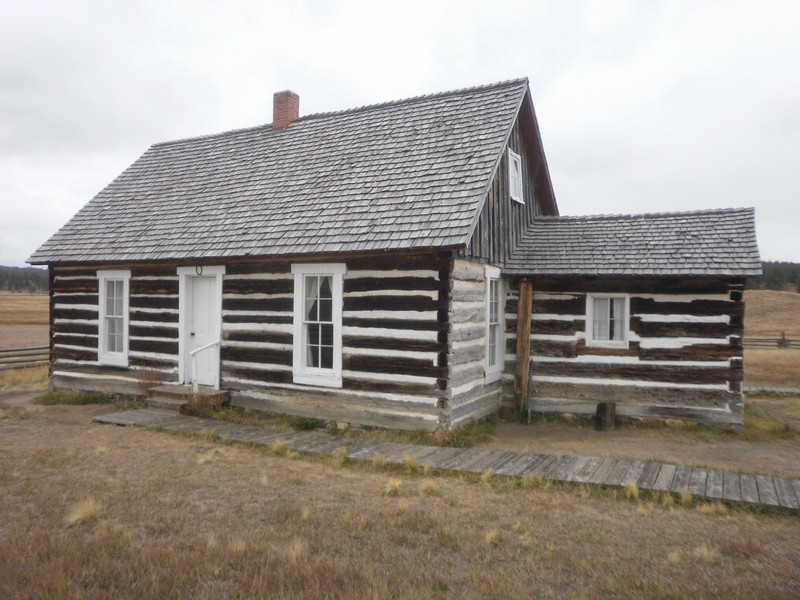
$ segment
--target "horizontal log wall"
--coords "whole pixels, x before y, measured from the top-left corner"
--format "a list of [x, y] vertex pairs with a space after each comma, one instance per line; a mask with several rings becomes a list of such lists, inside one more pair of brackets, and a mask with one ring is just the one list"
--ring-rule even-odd
[[53, 279], [50, 291], [52, 304], [51, 323], [51, 367], [54, 384], [59, 387], [76, 388], [131, 394], [142, 394], [146, 385], [155, 381], [177, 381], [178, 315], [178, 280], [175, 266], [140, 266], [122, 265], [116, 268], [132, 270], [129, 286], [129, 368], [100, 366], [98, 362], [98, 309], [99, 293], [97, 271], [108, 266], [70, 267], [53, 267]]
[[449, 285], [451, 253], [349, 258], [332, 258], [328, 262], [345, 262], [347, 267], [343, 283], [343, 386], [340, 390], [293, 384], [292, 367], [293, 278], [290, 261], [269, 261], [227, 266], [224, 279], [223, 304], [222, 387], [233, 391], [234, 403], [244, 407], [318, 418], [397, 428], [434, 430], [446, 427]]
[[[742, 341], [744, 308], [742, 298], [743, 282], [707, 279], [674, 281], [620, 278], [616, 280], [534, 280], [534, 300], [531, 332], [532, 384], [530, 400], [532, 409], [550, 412], [593, 412], [597, 402], [614, 402], [632, 405], [623, 414], [650, 417], [666, 416], [718, 423], [742, 424], [742, 391], [743, 365]], [[630, 293], [629, 347], [625, 348], [587, 347], [586, 340], [586, 292]], [[506, 305], [506, 371], [504, 375], [504, 404], [512, 402], [517, 298], [515, 289]]]
[[455, 259], [452, 279], [451, 326], [451, 339], [449, 352], [450, 384], [448, 395], [450, 414], [450, 427], [454, 428], [494, 412], [499, 408], [502, 395], [500, 382], [485, 385], [486, 343], [486, 287], [485, 264], [463, 259]]

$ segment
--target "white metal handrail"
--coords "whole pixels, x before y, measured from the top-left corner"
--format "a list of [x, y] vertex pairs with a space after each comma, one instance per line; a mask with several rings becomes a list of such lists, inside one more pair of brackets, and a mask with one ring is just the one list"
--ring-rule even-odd
[[197, 381], [197, 361], [196, 356], [198, 353], [211, 348], [222, 343], [218, 338], [216, 341], [210, 343], [190, 351], [190, 355], [192, 367], [192, 377], [193, 393], [197, 394], [199, 390], [199, 385]]

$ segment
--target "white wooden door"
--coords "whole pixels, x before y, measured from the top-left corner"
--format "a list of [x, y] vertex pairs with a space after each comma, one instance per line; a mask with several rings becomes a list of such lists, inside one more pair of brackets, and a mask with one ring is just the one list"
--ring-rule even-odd
[[[215, 345], [198, 352], [192, 357], [191, 352], [195, 350], [216, 342], [219, 334], [219, 316], [218, 309], [215, 305], [217, 298], [217, 281], [215, 277], [195, 276], [190, 278], [191, 291], [189, 300], [188, 331], [188, 350], [187, 363], [189, 367], [188, 379], [201, 385], [217, 386], [218, 382], [219, 366], [219, 345]], [[195, 371], [193, 371], [193, 361], [195, 365]]]

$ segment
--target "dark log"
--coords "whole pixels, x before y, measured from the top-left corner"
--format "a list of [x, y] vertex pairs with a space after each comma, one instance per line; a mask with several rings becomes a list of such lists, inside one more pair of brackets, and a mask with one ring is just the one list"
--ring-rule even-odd
[[577, 341], [564, 341], [538, 340], [532, 340], [531, 345], [531, 352], [533, 356], [561, 357], [566, 358], [573, 358], [577, 356]]
[[653, 365], [646, 363], [634, 363], [630, 364], [612, 363], [599, 364], [575, 362], [552, 362], [541, 363], [533, 362], [534, 375], [581, 377], [607, 379], [628, 379], [644, 381], [684, 383], [693, 384], [725, 383], [735, 377], [735, 372], [727, 367], [709, 367]]
[[366, 356], [355, 355], [344, 355], [343, 360], [343, 368], [347, 370], [370, 373], [377, 373], [431, 377], [447, 377], [447, 368], [433, 365], [429, 360], [400, 357]]
[[447, 310], [438, 301], [426, 296], [371, 296], [367, 297], [345, 297], [343, 303], [343, 311], [416, 311], [420, 312], [431, 311], [436, 311], [440, 309]]
[[225, 339], [231, 341], [238, 341], [281, 344], [292, 344], [294, 336], [290, 333], [262, 331], [230, 331], [225, 334]]
[[142, 358], [134, 356], [129, 356], [129, 365], [153, 368], [174, 368], [177, 366], [177, 362], [165, 361], [153, 358]]
[[292, 350], [280, 350], [269, 348], [255, 348], [235, 346], [223, 346], [222, 351], [222, 359], [232, 361], [258, 363], [267, 365], [271, 364], [278, 365], [291, 366], [293, 362]]
[[129, 342], [129, 347], [131, 351], [178, 355], [178, 342], [147, 340], [143, 340], [131, 339]]
[[177, 275], [177, 266], [175, 263], [167, 264], [152, 264], [136, 265], [131, 267], [131, 278], [150, 277], [168, 277]]
[[722, 390], [697, 390], [681, 388], [663, 388], [628, 386], [539, 382], [534, 380], [532, 394], [533, 398], [560, 398], [569, 401], [632, 403], [648, 405], [675, 405], [722, 408], [732, 403], [741, 403], [742, 395]]
[[98, 318], [98, 314], [97, 310], [72, 309], [58, 308], [53, 307], [51, 313], [54, 319], [88, 320], [95, 320]]
[[440, 392], [435, 385], [427, 385], [412, 384], [378, 381], [372, 381], [350, 378], [343, 378], [343, 389], [372, 392], [377, 393], [388, 393], [418, 396], [438, 397]]
[[561, 299], [535, 299], [533, 306], [533, 314], [539, 314], [580, 315], [586, 315], [586, 300], [584, 296]]
[[97, 351], [98, 341], [97, 337], [70, 335], [65, 335], [56, 333], [52, 336], [55, 344], [60, 344], [85, 347], [87, 349]]
[[664, 277], [616, 276], [536, 276], [533, 281], [539, 291], [546, 292], [578, 291], [588, 293], [673, 294], [727, 294], [729, 290], [729, 279], [714, 277], [682, 277], [678, 276]]
[[132, 322], [137, 321], [163, 323], [177, 323], [179, 320], [179, 314], [176, 312], [147, 312], [134, 308], [130, 310], [130, 321]]
[[55, 304], [66, 304], [77, 305], [81, 304], [97, 306], [98, 304], [98, 294], [65, 295], [59, 295], [61, 294], [55, 296]]
[[178, 329], [173, 327], [142, 326], [131, 324], [129, 327], [129, 335], [136, 337], [151, 337], [171, 339], [177, 340], [178, 336]]
[[267, 324], [290, 324], [294, 321], [290, 312], [288, 315], [245, 315], [229, 314], [223, 315], [223, 323], [227, 323], [231, 324], [238, 323]]
[[574, 320], [536, 320], [532, 322], [537, 334], [558, 335], [573, 335], [577, 332], [583, 332], [585, 329], [585, 319], [578, 319]]
[[717, 361], [726, 360], [730, 358], [741, 354], [741, 349], [738, 349], [728, 344], [723, 345], [717, 344], [698, 344], [677, 348], [639, 348], [639, 357], [643, 360], [680, 360], [703, 361]]
[[343, 326], [363, 328], [375, 328], [404, 330], [423, 331], [438, 331], [446, 333], [448, 329], [448, 324], [437, 321], [396, 319], [385, 319], [359, 318], [343, 316]]
[[291, 262], [287, 260], [274, 260], [245, 263], [235, 263], [226, 265], [226, 277], [230, 276], [252, 274], [278, 274], [285, 273], [291, 275]]
[[51, 327], [51, 333], [55, 334], [62, 333], [87, 334], [94, 335], [98, 335], [98, 328], [97, 324], [71, 323], [54, 323]]
[[294, 288], [294, 281], [291, 277], [287, 279], [271, 280], [233, 279], [225, 278], [223, 285], [223, 294], [267, 294], [271, 295], [286, 294], [293, 294]]
[[96, 278], [98, 267], [75, 267], [53, 266], [54, 272], [54, 276], [61, 277], [75, 277]]
[[177, 279], [173, 280], [165, 279], [136, 279], [132, 278], [129, 283], [130, 289], [130, 294], [135, 295], [178, 295], [179, 283]]
[[291, 313], [293, 309], [293, 298], [267, 298], [251, 299], [229, 298], [223, 298], [223, 310], [256, 311], [274, 311]]
[[389, 276], [385, 277], [367, 277], [361, 278], [345, 279], [343, 283], [344, 293], [384, 290], [415, 291], [436, 291], [447, 287], [447, 279], [443, 282], [434, 277], [398, 277]]
[[426, 352], [439, 352], [446, 351], [446, 344], [431, 340], [418, 340], [387, 338], [368, 336], [343, 336], [343, 348], [366, 348], [392, 350], [423, 351]]
[[51, 351], [51, 360], [60, 359], [65, 359], [83, 361], [97, 361], [97, 350], [80, 350], [64, 348], [54, 345]]
[[657, 322], [643, 321], [638, 324], [638, 332], [641, 337], [686, 337], [709, 338], [723, 338], [731, 333], [729, 324], [723, 323], [671, 322]]
[[744, 304], [740, 302], [734, 302], [719, 300], [695, 300], [688, 302], [663, 302], [645, 298], [632, 297], [630, 301], [630, 313], [670, 315], [675, 314], [686, 314], [700, 316], [733, 315], [743, 314]]
[[97, 278], [93, 276], [93, 278], [66, 280], [57, 280], [52, 283], [54, 287], [50, 289], [54, 293], [80, 293], [97, 294], [99, 290], [99, 284]]
[[129, 299], [129, 306], [134, 309], [137, 308], [162, 309], [172, 309], [177, 310], [179, 306], [179, 301], [178, 297], [162, 296], [146, 296], [146, 297], [131, 295]]
[[627, 348], [620, 348], [596, 346], [588, 346], [583, 338], [577, 341], [577, 355], [613, 356], [638, 356], [640, 344], [639, 342], [629, 342]]

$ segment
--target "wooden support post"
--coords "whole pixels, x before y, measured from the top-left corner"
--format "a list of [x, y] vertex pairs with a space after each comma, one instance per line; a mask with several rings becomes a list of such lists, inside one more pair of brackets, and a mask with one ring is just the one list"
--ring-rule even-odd
[[520, 280], [519, 293], [517, 328], [516, 362], [515, 377], [515, 406], [519, 414], [523, 414], [528, 408], [529, 373], [530, 367], [531, 344], [530, 340], [532, 312], [533, 286], [531, 280]]
[[607, 431], [615, 429], [615, 423], [616, 403], [598, 403], [596, 408], [595, 421], [595, 429], [599, 431]]

